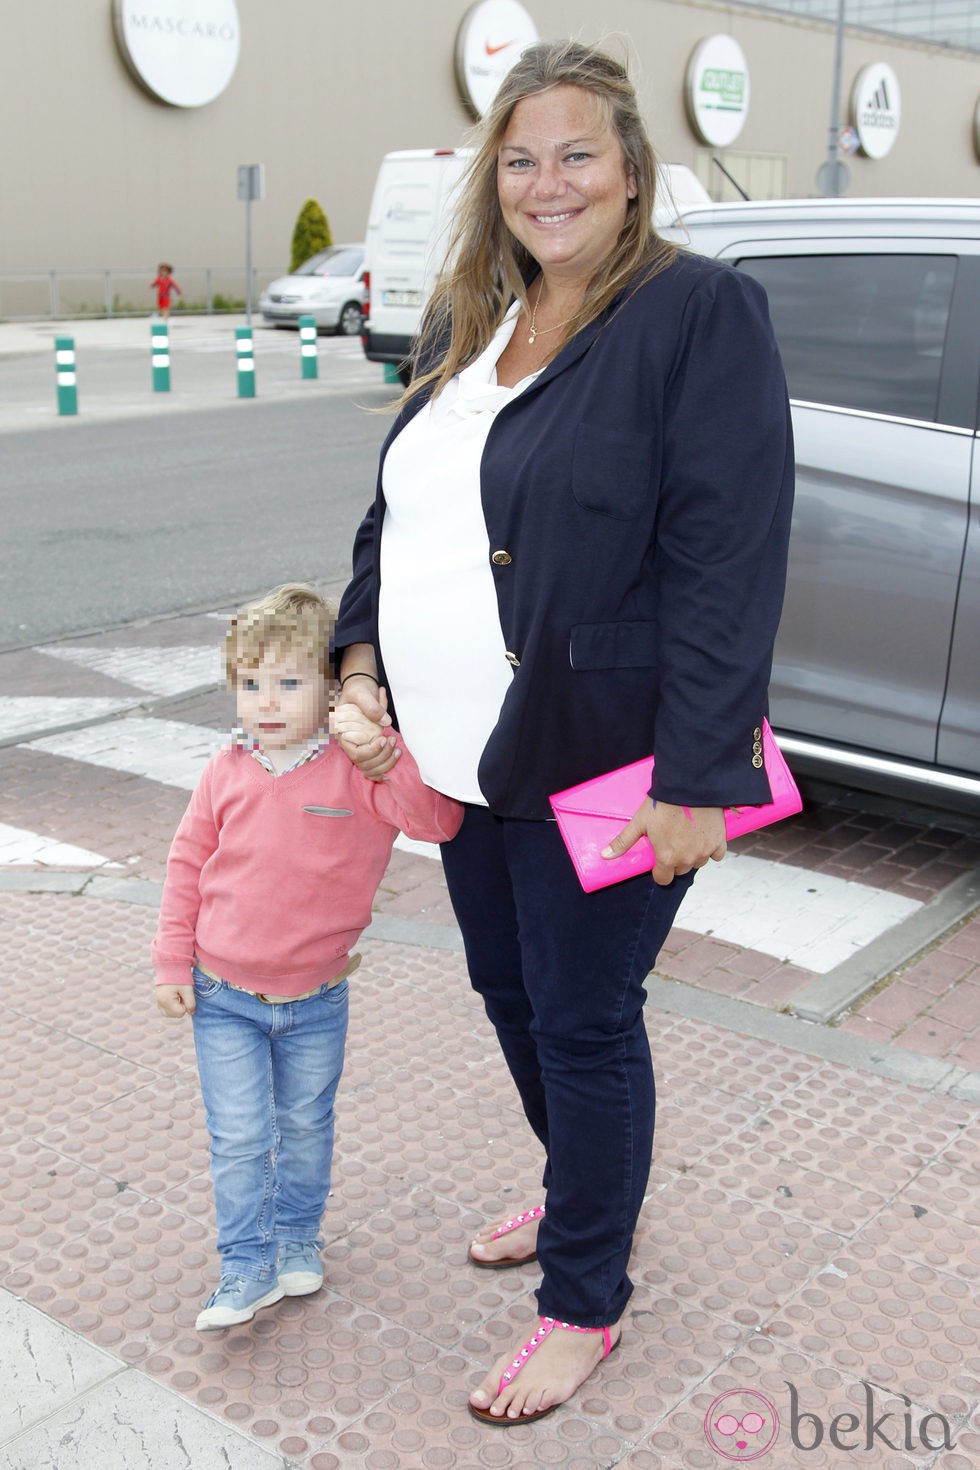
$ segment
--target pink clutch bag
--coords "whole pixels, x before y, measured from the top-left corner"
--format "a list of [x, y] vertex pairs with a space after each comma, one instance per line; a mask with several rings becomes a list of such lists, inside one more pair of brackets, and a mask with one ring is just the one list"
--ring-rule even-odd
[[[650, 791], [654, 759], [649, 757], [550, 796], [549, 800], [583, 889], [588, 893], [653, 869], [656, 862], [654, 850], [644, 835], [619, 858], [603, 859], [599, 854], [629, 821]], [[802, 799], [766, 719], [762, 728], [763, 759], [773, 798], [768, 804], [725, 809], [726, 837], [732, 839], [801, 811]]]

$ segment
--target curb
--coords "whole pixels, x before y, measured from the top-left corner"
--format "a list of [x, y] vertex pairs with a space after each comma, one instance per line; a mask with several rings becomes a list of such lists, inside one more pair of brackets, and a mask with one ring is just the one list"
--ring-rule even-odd
[[788, 1004], [793, 1015], [804, 1021], [828, 1024], [857, 1003], [882, 980], [908, 963], [971, 913], [980, 903], [980, 866], [954, 881], [920, 909], [862, 948], [860, 952], [806, 986]]

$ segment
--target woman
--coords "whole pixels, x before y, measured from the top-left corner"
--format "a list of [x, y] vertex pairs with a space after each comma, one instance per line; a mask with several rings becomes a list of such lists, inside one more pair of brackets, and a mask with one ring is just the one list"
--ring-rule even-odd
[[[573, 42], [533, 45], [503, 82], [468, 171], [449, 265], [428, 309], [412, 381], [383, 450], [376, 502], [360, 529], [337, 632], [344, 697], [380, 720], [390, 686], [399, 724], [428, 782], [467, 804], [463, 827], [442, 857], [473, 984], [484, 1000], [531, 1126], [545, 1149], [546, 1204], [480, 1233], [470, 1252], [478, 1267], [540, 1260], [539, 1330], [495, 1365], [469, 1401], [477, 1418], [509, 1426], [536, 1419], [570, 1397], [620, 1338], [619, 1320], [632, 1291], [626, 1267], [651, 1160], [655, 1098], [642, 986], [696, 869], [725, 854], [723, 807], [769, 800], [759, 741], [785, 572], [794, 467], [786, 392], [762, 290], [735, 270], [674, 251], [652, 229], [656, 165], [625, 70], [604, 55]], [[645, 833], [658, 855], [654, 872], [588, 895], [582, 893], [548, 806], [549, 794], [654, 751], [656, 804], [648, 798], [608, 851], [618, 855]], [[382, 737], [356, 754], [366, 773], [379, 777], [395, 757]]]

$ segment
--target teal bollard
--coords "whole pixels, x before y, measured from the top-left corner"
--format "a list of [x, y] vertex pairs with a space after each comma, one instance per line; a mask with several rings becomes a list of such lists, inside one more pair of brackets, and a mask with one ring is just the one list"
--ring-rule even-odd
[[76, 363], [74, 338], [64, 336], [55, 338], [57, 409], [59, 415], [76, 415], [78, 411]]
[[301, 375], [303, 379], [316, 379], [318, 375], [317, 332], [315, 317], [311, 315], [299, 317], [299, 333], [301, 360]]
[[251, 327], [235, 328], [237, 359], [238, 393], [239, 398], [254, 398], [256, 394], [254, 345]]
[[383, 380], [385, 384], [400, 384], [400, 380], [397, 365], [392, 363], [384, 363], [384, 378]]
[[169, 329], [167, 322], [152, 322], [151, 327], [151, 352], [152, 386], [154, 392], [170, 392], [170, 379]]

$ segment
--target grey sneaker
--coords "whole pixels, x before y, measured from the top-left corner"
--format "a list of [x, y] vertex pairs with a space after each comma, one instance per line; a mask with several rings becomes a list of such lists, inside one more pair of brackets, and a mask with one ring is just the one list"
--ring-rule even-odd
[[282, 1285], [277, 1280], [261, 1282], [238, 1275], [222, 1276], [217, 1288], [208, 1299], [198, 1316], [195, 1325], [197, 1330], [210, 1330], [239, 1324], [251, 1320], [258, 1310], [281, 1300], [285, 1293]]
[[318, 1244], [314, 1242], [284, 1241], [280, 1246], [278, 1265], [278, 1282], [285, 1296], [299, 1296], [312, 1293], [322, 1288], [324, 1277]]

